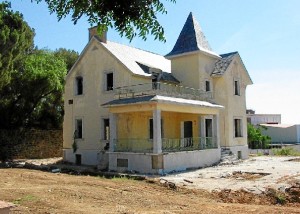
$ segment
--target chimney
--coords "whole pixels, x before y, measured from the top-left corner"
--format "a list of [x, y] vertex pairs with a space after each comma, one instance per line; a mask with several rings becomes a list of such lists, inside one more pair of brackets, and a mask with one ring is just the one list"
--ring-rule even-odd
[[106, 31], [101, 34], [103, 35], [99, 35], [97, 31], [97, 26], [93, 27], [92, 27], [88, 29], [89, 31], [89, 42], [93, 36], [97, 36], [98, 38], [98, 40], [99, 38], [101, 42], [106, 43], [107, 41], [107, 33]]

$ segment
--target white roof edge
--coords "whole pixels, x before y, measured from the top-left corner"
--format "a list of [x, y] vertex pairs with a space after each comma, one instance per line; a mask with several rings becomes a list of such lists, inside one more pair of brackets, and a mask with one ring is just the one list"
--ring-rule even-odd
[[203, 50], [202, 49], [198, 50], [189, 52], [181, 53], [182, 54], [177, 54], [169, 56], [165, 56], [165, 58], [170, 59], [177, 57], [186, 56], [186, 55], [195, 54], [200, 52], [203, 53], [208, 56], [211, 56], [217, 59], [221, 59], [221, 56], [216, 53], [215, 52], [204, 49]]
[[215, 108], [224, 108], [224, 106], [215, 104], [213, 104], [207, 101], [193, 100], [181, 98], [169, 97], [157, 95], [156, 96], [151, 99], [151, 100], [156, 101], [168, 102], [173, 103], [177, 103], [193, 105], [208, 107]]

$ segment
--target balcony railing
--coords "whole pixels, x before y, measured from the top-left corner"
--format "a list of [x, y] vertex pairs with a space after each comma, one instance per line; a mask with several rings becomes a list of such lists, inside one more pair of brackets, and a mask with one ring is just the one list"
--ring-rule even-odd
[[162, 139], [162, 148], [163, 152], [168, 152], [183, 151], [202, 150], [209, 149], [218, 148], [217, 142], [216, 138], [212, 137], [200, 137], [196, 138], [191, 138], [171, 139]]
[[154, 95], [162, 95], [174, 97], [175, 97], [198, 100], [206, 100], [208, 101], [212, 99], [212, 92], [186, 87], [180, 85], [170, 84], [159, 82], [153, 82], [155, 83], [150, 83], [140, 84], [115, 88], [116, 94], [116, 96], [120, 99], [125, 98], [129, 98], [141, 96]]
[[128, 152], [145, 153], [152, 153], [153, 151], [153, 141], [149, 139], [116, 139], [114, 145], [114, 151], [117, 152]]
[[[218, 148], [217, 142], [216, 138], [210, 137], [201, 137], [197, 138], [187, 138], [175, 139], [163, 138], [162, 141], [162, 151], [165, 152], [175, 152], [186, 151], [201, 150]], [[144, 153], [152, 153], [153, 151], [153, 141], [150, 139], [116, 139], [114, 145], [114, 151], [117, 152], [123, 152]]]

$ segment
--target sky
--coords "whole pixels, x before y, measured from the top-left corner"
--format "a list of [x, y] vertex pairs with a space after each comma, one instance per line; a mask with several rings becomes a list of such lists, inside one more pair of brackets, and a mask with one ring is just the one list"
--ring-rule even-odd
[[[238, 51], [251, 77], [254, 84], [247, 87], [247, 108], [255, 110], [259, 114], [282, 114], [282, 124], [300, 124], [300, 15], [299, 11], [300, 5], [300, 0], [177, 0], [176, 5], [166, 0], [162, 0], [168, 12], [167, 14], [157, 16], [164, 29], [167, 42], [163, 43], [156, 40], [150, 35], [146, 42], [136, 37], [131, 43], [125, 38], [121, 38], [117, 32], [112, 29], [108, 30], [108, 40], [132, 46], [164, 55], [171, 51], [190, 12], [195, 16], [201, 27], [214, 52], [221, 54], [234, 51]], [[35, 30], [35, 44], [40, 48], [47, 48], [53, 50], [60, 48], [72, 49], [80, 53], [88, 42], [88, 29], [90, 25], [84, 18], [74, 25], [69, 16], [58, 22], [55, 14], [50, 15], [46, 3], [31, 3], [31, 0], [12, 0], [11, 4], [14, 11], [18, 11], [22, 13], [26, 22]]]

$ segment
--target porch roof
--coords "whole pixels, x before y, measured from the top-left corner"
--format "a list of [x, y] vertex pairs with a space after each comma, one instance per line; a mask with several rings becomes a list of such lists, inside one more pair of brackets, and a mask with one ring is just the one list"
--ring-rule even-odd
[[154, 95], [150, 96], [145, 96], [129, 98], [119, 99], [113, 100], [102, 105], [102, 106], [106, 107], [110, 107], [126, 105], [134, 104], [151, 103], [166, 103], [170, 104], [187, 105], [197, 106], [201, 107], [220, 108], [224, 108], [224, 106], [216, 104], [211, 103], [206, 101], [193, 100], [189, 99], [179, 98], [164, 96], [157, 95]]

